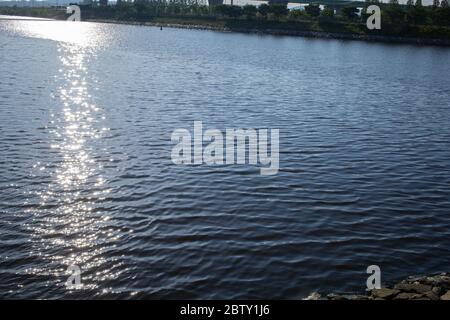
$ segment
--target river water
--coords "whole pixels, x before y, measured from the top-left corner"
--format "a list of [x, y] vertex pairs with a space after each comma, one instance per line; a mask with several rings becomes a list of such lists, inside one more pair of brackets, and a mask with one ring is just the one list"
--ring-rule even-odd
[[[106, 24], [2, 20], [0, 29], [0, 298], [267, 298], [300, 299], [312, 292], [365, 292], [368, 265], [380, 265], [384, 284], [415, 274], [450, 271], [450, 49], [444, 48], [269, 36]], [[171, 133], [180, 127], [192, 131], [194, 121], [202, 121], [204, 128], [278, 128], [280, 132], [280, 169], [277, 175], [263, 176], [255, 165], [175, 165], [171, 160]], [[81, 269], [81, 289], [66, 289], [67, 267], [75, 265]]]

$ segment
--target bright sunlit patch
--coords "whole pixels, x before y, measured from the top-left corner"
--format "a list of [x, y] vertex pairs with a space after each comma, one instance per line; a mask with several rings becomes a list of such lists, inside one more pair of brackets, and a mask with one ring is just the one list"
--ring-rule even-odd
[[55, 41], [69, 43], [80, 46], [92, 46], [97, 47], [106, 46], [113, 38], [105, 31], [104, 27], [100, 24], [85, 22], [53, 21], [47, 21], [43, 20], [39, 21], [33, 20], [28, 21], [15, 21], [5, 26], [8, 30], [26, 37], [32, 37], [53, 40]]
[[[55, 280], [64, 283], [67, 278], [67, 267], [75, 265], [81, 267], [82, 289], [95, 289], [101, 281], [119, 276], [117, 272], [111, 272], [105, 265], [106, 260], [103, 255], [104, 247], [98, 244], [107, 242], [112, 243], [118, 240], [117, 229], [111, 228], [109, 224], [110, 217], [97, 208], [110, 191], [105, 179], [102, 175], [102, 167], [98, 159], [98, 154], [93, 147], [109, 129], [104, 126], [105, 115], [89, 93], [96, 89], [98, 82], [93, 80], [88, 67], [91, 61], [97, 58], [98, 47], [106, 43], [100, 26], [94, 24], [69, 22], [21, 22], [14, 22], [15, 30], [26, 36], [58, 41], [58, 72], [55, 76], [56, 89], [49, 98], [53, 101], [49, 133], [53, 138], [51, 149], [58, 154], [59, 160], [55, 166], [47, 166], [37, 162], [35, 166], [36, 171], [43, 167], [49, 178], [47, 189], [40, 192], [41, 209], [30, 213], [36, 217], [32, 230], [36, 240], [35, 255], [41, 255], [45, 264], [40, 268], [29, 270], [30, 273], [42, 275], [47, 274], [53, 276]], [[95, 274], [91, 270], [101, 270]]]

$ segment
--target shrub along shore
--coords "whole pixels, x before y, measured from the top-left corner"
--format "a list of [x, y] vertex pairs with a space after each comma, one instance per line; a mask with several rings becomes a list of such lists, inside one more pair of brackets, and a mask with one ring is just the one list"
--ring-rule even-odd
[[[395, 0], [388, 4], [375, 3], [381, 8], [381, 30], [369, 30], [366, 25], [367, 18], [366, 7], [375, 2], [366, 2], [359, 16], [356, 6], [348, 6], [335, 8], [327, 5], [322, 11], [318, 5], [309, 5], [303, 10], [288, 10], [285, 4], [263, 4], [258, 7], [247, 5], [243, 7], [226, 5], [208, 6], [182, 0], [154, 0], [144, 1], [140, 0], [133, 3], [125, 3], [121, 2], [113, 6], [81, 6], [82, 20], [90, 21], [135, 24], [183, 28], [203, 29], [240, 32], [327, 38], [347, 39], [450, 46], [450, 7], [447, 0], [435, 0], [434, 6], [422, 6], [421, 0], [414, 3], [410, 0], [408, 5], [401, 5]], [[49, 18], [62, 20], [68, 16], [63, 8], [34, 8], [0, 7], [0, 14]]]

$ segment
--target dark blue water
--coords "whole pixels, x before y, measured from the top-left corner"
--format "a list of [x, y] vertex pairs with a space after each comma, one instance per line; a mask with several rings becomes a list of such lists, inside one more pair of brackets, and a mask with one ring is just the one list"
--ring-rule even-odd
[[[104, 24], [27, 21], [0, 21], [0, 298], [303, 298], [313, 291], [334, 292], [364, 292], [367, 265], [380, 265], [384, 284], [415, 274], [449, 271], [450, 260], [450, 49], [343, 41], [264, 36]], [[280, 128], [280, 170], [277, 175], [261, 176], [257, 165], [179, 166], [171, 162], [171, 133], [178, 128], [193, 130], [193, 121], [203, 121], [204, 128]], [[82, 289], [68, 291], [64, 285], [69, 265], [80, 266]]]

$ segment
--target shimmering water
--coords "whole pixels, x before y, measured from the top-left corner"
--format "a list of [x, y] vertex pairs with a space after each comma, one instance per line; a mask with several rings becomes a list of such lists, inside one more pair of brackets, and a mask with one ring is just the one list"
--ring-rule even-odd
[[[104, 24], [33, 21], [0, 21], [0, 298], [116, 298], [303, 298], [312, 291], [364, 292], [367, 265], [380, 265], [384, 283], [415, 274], [450, 270], [450, 50], [443, 48], [251, 35]], [[274, 176], [261, 176], [256, 166], [177, 166], [171, 163], [171, 132], [179, 127], [192, 130], [193, 120], [201, 120], [206, 128], [280, 128], [280, 172]], [[74, 263], [81, 268], [82, 290], [65, 290], [66, 268]]]

